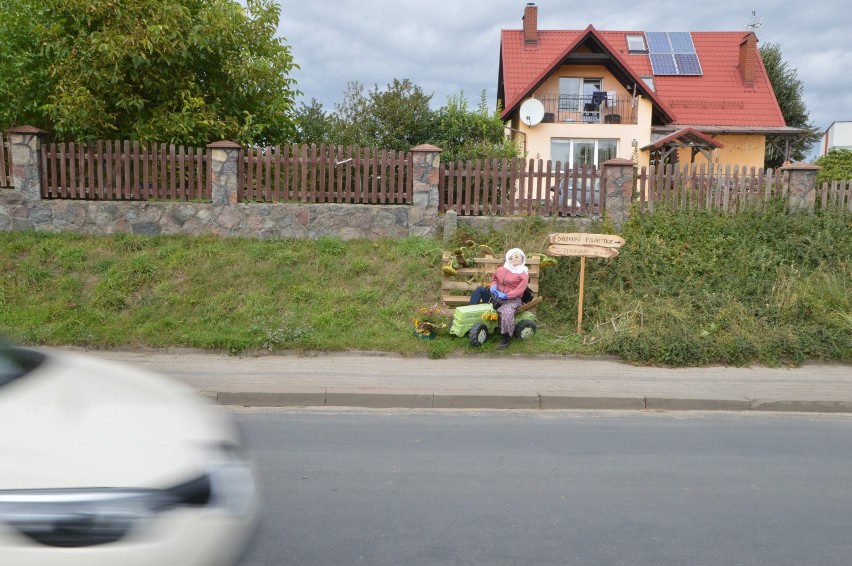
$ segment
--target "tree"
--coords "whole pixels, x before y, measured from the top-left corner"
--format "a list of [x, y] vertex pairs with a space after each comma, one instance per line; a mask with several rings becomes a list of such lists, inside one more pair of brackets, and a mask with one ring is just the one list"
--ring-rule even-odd
[[[787, 63], [783, 61], [780, 45], [769, 43], [760, 47], [759, 51], [787, 126], [806, 129], [808, 133], [800, 140], [791, 147], [790, 157], [792, 161], [800, 161], [804, 160], [812, 146], [819, 141], [820, 133], [814, 125], [809, 123], [809, 114], [802, 99], [803, 85], [797, 76], [797, 70], [789, 67]], [[782, 165], [784, 160], [783, 148], [786, 142], [784, 137], [776, 136], [767, 136], [767, 142], [765, 160], [766, 167], [776, 168]]]
[[[298, 92], [289, 74], [296, 67], [289, 48], [276, 34], [281, 8], [272, 0], [246, 0], [246, 7], [232, 0], [5, 0], [0, 8], [0, 21], [14, 39], [0, 47], [0, 96], [13, 101], [11, 110], [0, 114], [4, 128], [25, 122], [48, 130], [56, 140], [131, 139], [200, 144], [224, 138], [245, 144], [280, 142], [289, 139], [294, 133], [292, 114]], [[35, 84], [27, 76], [35, 77], [42, 84]]]
[[497, 157], [518, 157], [519, 148], [505, 136], [505, 125], [498, 110], [489, 112], [484, 89], [477, 109], [470, 109], [463, 92], [458, 96], [449, 96], [447, 105], [434, 112], [429, 108], [431, 97], [407, 79], [401, 80], [395, 79], [384, 91], [375, 86], [369, 93], [360, 82], [349, 82], [341, 102], [335, 105], [334, 113], [325, 114], [316, 99], [309, 105], [302, 104], [297, 115], [298, 140], [302, 143], [323, 143], [377, 147], [406, 151], [419, 144], [432, 144], [442, 148], [442, 160], [447, 161]]
[[447, 105], [438, 110], [435, 131], [429, 142], [442, 148], [442, 160], [449, 162], [461, 160], [491, 158], [516, 157], [520, 154], [518, 147], [505, 137], [505, 125], [500, 116], [499, 108], [492, 112], [488, 110], [485, 91], [483, 89], [477, 110], [469, 110], [467, 101], [463, 92], [458, 96], [449, 96]]
[[348, 83], [341, 102], [335, 105], [335, 112], [331, 115], [332, 129], [332, 143], [344, 145], [369, 146], [374, 145], [364, 126], [371, 119], [369, 101], [364, 91], [364, 86], [360, 82], [354, 81]]
[[822, 168], [818, 173], [817, 181], [820, 186], [825, 182], [839, 181], [852, 179], [852, 153], [849, 149], [833, 148], [827, 154], [816, 159], [814, 163]]
[[306, 143], [329, 144], [333, 143], [333, 125], [332, 116], [325, 112], [321, 104], [313, 97], [310, 104], [300, 103], [294, 118], [296, 132], [293, 139], [294, 143]]
[[413, 147], [427, 141], [433, 122], [433, 113], [429, 106], [431, 95], [425, 94], [423, 90], [406, 79], [395, 79], [382, 91], [376, 84], [372, 91], [366, 92], [363, 85], [358, 82], [350, 82], [344, 94], [343, 101], [335, 106], [336, 110], [332, 120], [334, 124], [333, 139], [338, 144], [379, 147], [401, 151], [408, 151]]
[[385, 147], [407, 152], [413, 147], [428, 141], [434, 121], [434, 114], [430, 108], [431, 95], [427, 95], [419, 86], [414, 85], [407, 79], [402, 80], [394, 79], [384, 92], [376, 87], [370, 94], [370, 104], [373, 118], [371, 135], [379, 147]]
[[0, 127], [4, 130], [9, 127], [28, 124], [37, 125], [44, 125], [38, 118], [40, 102], [46, 100], [48, 93], [48, 62], [41, 49], [36, 23], [50, 17], [46, 7], [36, 0], [8, 0], [0, 4], [0, 35], [3, 39], [0, 43], [0, 98], [3, 102], [0, 106]]

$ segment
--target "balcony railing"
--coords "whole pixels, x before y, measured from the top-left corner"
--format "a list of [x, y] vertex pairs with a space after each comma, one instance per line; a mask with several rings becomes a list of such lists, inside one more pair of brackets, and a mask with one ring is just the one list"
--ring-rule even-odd
[[607, 124], [637, 124], [637, 110], [632, 97], [612, 94], [601, 91], [591, 95], [575, 96], [552, 94], [538, 94], [534, 96], [543, 103], [545, 111], [543, 122], [548, 123], [584, 123]]

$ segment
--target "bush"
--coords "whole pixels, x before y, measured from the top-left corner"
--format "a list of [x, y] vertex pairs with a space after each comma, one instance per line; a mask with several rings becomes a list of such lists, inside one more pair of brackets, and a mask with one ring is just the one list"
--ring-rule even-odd
[[[652, 214], [633, 214], [622, 231], [626, 242], [617, 260], [587, 261], [585, 315], [586, 324], [604, 351], [637, 363], [685, 365], [799, 362], [809, 359], [849, 361], [852, 357], [852, 288], [851, 281], [852, 233], [849, 217], [829, 212], [786, 214], [780, 205], [767, 210], [728, 217], [700, 211], [659, 210]], [[565, 323], [576, 315], [577, 262], [562, 262], [552, 275], [567, 283], [554, 290], [554, 306], [546, 311], [554, 322]]]

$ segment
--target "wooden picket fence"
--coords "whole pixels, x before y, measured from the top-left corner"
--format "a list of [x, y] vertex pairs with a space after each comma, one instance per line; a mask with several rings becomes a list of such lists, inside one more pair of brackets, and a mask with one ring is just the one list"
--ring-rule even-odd
[[250, 148], [244, 152], [242, 172], [239, 177], [238, 198], [239, 202], [283, 202], [373, 204], [409, 204], [413, 202], [412, 155], [391, 150], [350, 146], [302, 145], [296, 144], [261, 148]]
[[699, 208], [732, 214], [742, 210], [762, 207], [770, 198], [786, 196], [788, 173], [778, 174], [771, 169], [745, 168], [726, 166], [686, 164], [680, 166], [667, 164], [663, 166], [642, 167], [638, 176], [638, 199], [642, 210], [653, 211], [655, 207], [661, 205], [677, 208]]
[[[650, 211], [661, 205], [677, 208], [695, 207], [727, 214], [734, 214], [740, 211], [760, 209], [772, 198], [787, 198], [789, 187], [789, 173], [757, 168], [687, 164], [680, 166], [667, 165], [660, 167], [641, 168], [637, 179], [638, 197], [641, 210]], [[826, 183], [817, 191], [815, 207], [823, 208], [832, 205], [852, 211], [852, 201], [850, 197], [850, 181]]]
[[817, 206], [822, 208], [833, 207], [837, 210], [845, 210], [852, 213], [852, 180], [844, 180], [840, 181], [824, 182], [817, 192]]
[[86, 143], [50, 143], [42, 154], [42, 197], [105, 200], [194, 200], [207, 201], [211, 200], [209, 162], [204, 149], [164, 144], [123, 141], [98, 141]]
[[[538, 215], [543, 216], [593, 216], [602, 214], [605, 208], [600, 171], [593, 166], [564, 170], [559, 162], [536, 160], [477, 160], [448, 164], [440, 178], [440, 212], [454, 210], [461, 216], [493, 215], [498, 216]], [[668, 165], [643, 167], [636, 173], [635, 186], [640, 210], [653, 211], [655, 207], [700, 208], [721, 213], [733, 214], [739, 211], [762, 208], [772, 198], [787, 198], [789, 187], [789, 173], [760, 168], [705, 164]], [[821, 208], [831, 205], [852, 211], [852, 180], [824, 184], [818, 191], [815, 206]]]
[[477, 216], [481, 215], [514, 216], [534, 215], [549, 216], [584, 216], [600, 214], [604, 208], [601, 199], [599, 170], [593, 165], [565, 170], [559, 160], [555, 162], [531, 159], [481, 159], [447, 164], [439, 178], [439, 212], [455, 211], [461, 216]]
[[[238, 202], [284, 203], [413, 204], [412, 154], [371, 148], [311, 144], [242, 149], [238, 167]], [[48, 143], [41, 152], [42, 197], [71, 199], [211, 201], [212, 164], [206, 149], [135, 141], [98, 141], [86, 143]], [[590, 166], [566, 170], [560, 162], [529, 159], [491, 159], [443, 164], [439, 176], [439, 212], [454, 211], [463, 216], [596, 216], [605, 213], [605, 188], [600, 169]], [[687, 164], [643, 167], [635, 174], [634, 185], [640, 210], [653, 211], [655, 207], [697, 207], [729, 214], [764, 206], [769, 199], [788, 196], [789, 173], [757, 168]], [[818, 189], [815, 207], [832, 206], [852, 212], [852, 180], [824, 184]], [[11, 155], [8, 139], [0, 136], [0, 186], [12, 186]]]

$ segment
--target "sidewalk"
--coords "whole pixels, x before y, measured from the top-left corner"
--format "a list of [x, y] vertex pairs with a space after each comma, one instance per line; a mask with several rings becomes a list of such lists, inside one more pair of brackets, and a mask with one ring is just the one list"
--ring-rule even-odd
[[225, 405], [280, 407], [329, 406], [377, 408], [562, 409], [787, 411], [852, 413], [852, 365], [808, 364], [798, 368], [740, 368], [720, 367], [675, 369], [636, 367], [609, 359], [547, 357], [463, 355], [437, 360], [371, 353], [339, 353], [308, 355], [286, 354], [243, 357], [181, 350], [153, 351], [86, 351], [93, 356], [135, 364], [176, 378]]

